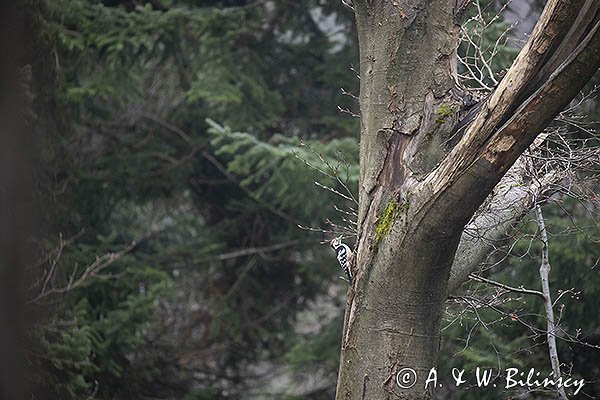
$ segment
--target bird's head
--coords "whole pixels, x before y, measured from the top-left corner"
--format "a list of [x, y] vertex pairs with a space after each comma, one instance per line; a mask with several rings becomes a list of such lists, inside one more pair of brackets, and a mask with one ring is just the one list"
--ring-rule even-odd
[[330, 241], [330, 245], [333, 249], [341, 244], [341, 236], [339, 237], [334, 238]]

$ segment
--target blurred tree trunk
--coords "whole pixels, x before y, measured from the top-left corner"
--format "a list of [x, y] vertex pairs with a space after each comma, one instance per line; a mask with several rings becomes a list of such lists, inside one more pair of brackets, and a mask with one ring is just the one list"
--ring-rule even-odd
[[[452, 267], [463, 229], [503, 176], [535, 138], [578, 93], [600, 66], [599, 4], [591, 0], [562, 1], [549, 0], [529, 40], [500, 84], [486, 100], [473, 107], [456, 83], [456, 50], [458, 43], [458, 4], [449, 0], [354, 0], [360, 49], [361, 111], [359, 234], [354, 269], [355, 278], [347, 301], [336, 399], [423, 399], [432, 397], [432, 386], [425, 390], [426, 374], [436, 365], [440, 336], [440, 325]], [[404, 368], [413, 368], [419, 379], [414, 386], [405, 389], [396, 384], [396, 374]]]
[[31, 113], [31, 99], [28, 88], [29, 80], [29, 68], [22, 68], [31, 27], [27, 23], [29, 17], [25, 8], [13, 2], [4, 2], [0, 8], [0, 264], [0, 399], [25, 399], [23, 341], [24, 343], [25, 321], [23, 302], [23, 278], [26, 258], [31, 258], [31, 240], [33, 217], [35, 211], [32, 199], [33, 189], [31, 174], [33, 147], [29, 139], [30, 131], [24, 122]]

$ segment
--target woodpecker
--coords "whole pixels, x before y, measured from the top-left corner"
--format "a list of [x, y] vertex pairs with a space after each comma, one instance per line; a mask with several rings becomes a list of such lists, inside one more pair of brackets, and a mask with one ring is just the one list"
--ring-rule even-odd
[[341, 267], [348, 277], [349, 281], [352, 282], [352, 275], [350, 267], [353, 253], [349, 246], [341, 242], [341, 237], [331, 239], [330, 245], [336, 253], [336, 257]]

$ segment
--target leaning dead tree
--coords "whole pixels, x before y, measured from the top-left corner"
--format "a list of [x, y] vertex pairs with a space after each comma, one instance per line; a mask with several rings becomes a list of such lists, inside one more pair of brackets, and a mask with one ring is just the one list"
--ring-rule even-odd
[[[421, 383], [405, 389], [396, 384], [396, 373], [409, 366], [421, 377], [436, 365], [443, 305], [448, 295], [466, 280], [489, 250], [484, 239], [506, 231], [511, 221], [531, 209], [530, 190], [544, 190], [544, 183], [536, 179], [526, 191], [521, 184], [520, 163], [515, 162], [580, 91], [600, 66], [600, 3], [592, 0], [549, 0], [530, 37], [511, 67], [488, 96], [474, 105], [458, 83], [457, 62], [457, 44], [461, 33], [458, 21], [465, 2], [442, 0], [355, 0], [353, 4], [359, 38], [361, 131], [357, 253], [353, 267], [354, 277], [347, 301], [336, 399], [423, 399], [432, 397], [431, 387], [426, 391]], [[473, 229], [484, 231], [484, 235], [467, 235]], [[550, 174], [546, 178], [550, 183], [555, 178]]]

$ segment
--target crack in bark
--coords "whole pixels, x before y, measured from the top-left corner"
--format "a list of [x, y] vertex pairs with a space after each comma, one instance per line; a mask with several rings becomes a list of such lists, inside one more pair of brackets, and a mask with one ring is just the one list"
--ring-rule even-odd
[[365, 374], [363, 378], [363, 388], [362, 392], [361, 399], [364, 400], [366, 395], [367, 385], [369, 381], [369, 377], [368, 374]]

